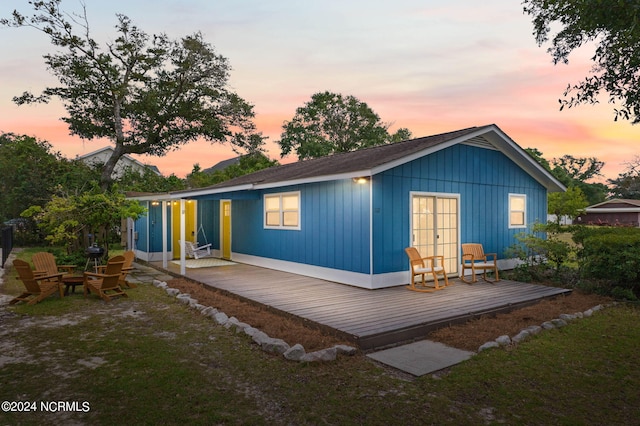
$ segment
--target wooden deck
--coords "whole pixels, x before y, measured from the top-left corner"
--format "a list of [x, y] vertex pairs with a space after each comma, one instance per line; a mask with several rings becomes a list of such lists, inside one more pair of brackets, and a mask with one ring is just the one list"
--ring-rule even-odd
[[[410, 291], [403, 287], [369, 290], [307, 277], [243, 264], [206, 268], [186, 269], [186, 277], [304, 319], [350, 340], [364, 350], [387, 346], [426, 336], [429, 332], [441, 327], [466, 321], [481, 315], [508, 311], [537, 302], [542, 299], [570, 293], [569, 290], [504, 280], [492, 285], [481, 280], [471, 286], [458, 280], [450, 280], [453, 285], [435, 293], [419, 293]], [[175, 274], [180, 268], [170, 263], [168, 270]]]

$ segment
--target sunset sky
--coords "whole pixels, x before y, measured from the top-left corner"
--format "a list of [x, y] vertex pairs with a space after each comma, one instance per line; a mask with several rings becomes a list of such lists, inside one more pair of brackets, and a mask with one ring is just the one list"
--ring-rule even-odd
[[[606, 103], [560, 111], [558, 100], [569, 83], [577, 83], [589, 72], [592, 50], [585, 49], [571, 55], [569, 65], [553, 65], [546, 46], [538, 47], [533, 37], [531, 19], [523, 14], [520, 0], [365, 0], [326, 0], [319, 2], [288, 0], [259, 1], [255, 0], [84, 0], [93, 36], [100, 43], [115, 39], [116, 12], [126, 15], [147, 34], [166, 32], [172, 39], [200, 32], [232, 65], [230, 85], [240, 96], [255, 106], [257, 128], [268, 138], [267, 154], [281, 161], [278, 141], [283, 125], [315, 93], [326, 90], [354, 96], [368, 104], [391, 128], [408, 127], [416, 137], [495, 123], [521, 146], [539, 149], [547, 159], [568, 154], [578, 157], [595, 157], [606, 163], [603, 172], [606, 178], [615, 178], [637, 154], [640, 128], [625, 122], [614, 122], [612, 106]], [[58, 119], [66, 113], [60, 104], [17, 106], [10, 99], [28, 89], [38, 94], [43, 88], [58, 84], [46, 69], [42, 56], [53, 49], [45, 35], [33, 29], [0, 28], [0, 131], [31, 135], [48, 142], [70, 159], [108, 145], [108, 140], [85, 141], [68, 135], [67, 126]], [[141, 162], [157, 165], [164, 175], [186, 176], [197, 162], [204, 168], [235, 155], [228, 147], [198, 141], [162, 157], [137, 157]], [[8, 17], [14, 8], [30, 15], [28, 0], [10, 0], [0, 3], [0, 17]], [[63, 0], [64, 10], [81, 11], [80, 0]]]

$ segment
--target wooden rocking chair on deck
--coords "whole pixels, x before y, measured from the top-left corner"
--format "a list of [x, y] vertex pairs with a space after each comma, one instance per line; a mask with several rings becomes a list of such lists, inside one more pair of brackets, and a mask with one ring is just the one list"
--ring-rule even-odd
[[[448, 279], [444, 266], [444, 256], [429, 256], [423, 258], [415, 247], [409, 247], [404, 249], [409, 259], [411, 271], [411, 284], [407, 286], [408, 289], [419, 292], [431, 292], [445, 288], [440, 286], [437, 275], [440, 274], [444, 277], [445, 287], [450, 285]], [[427, 286], [425, 278], [426, 274], [431, 274], [434, 279], [434, 286]], [[421, 280], [419, 288], [416, 284], [415, 279], [416, 275], [421, 275]]]
[[[497, 253], [484, 253], [482, 244], [472, 243], [462, 244], [462, 269], [461, 280], [469, 284], [477, 282], [476, 274], [476, 270], [482, 270], [484, 280], [492, 283], [500, 281], [497, 264]], [[465, 269], [471, 269], [472, 275], [471, 281], [467, 281], [465, 278]], [[495, 279], [490, 281], [487, 277], [487, 270], [494, 271], [495, 275]], [[487, 259], [491, 257], [494, 259]]]

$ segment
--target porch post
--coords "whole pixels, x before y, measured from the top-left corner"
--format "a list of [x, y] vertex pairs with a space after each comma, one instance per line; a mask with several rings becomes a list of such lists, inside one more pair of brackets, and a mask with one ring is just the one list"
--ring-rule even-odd
[[186, 263], [185, 244], [186, 224], [185, 215], [186, 217], [185, 199], [180, 199], [180, 252], [180, 274], [184, 276], [186, 273]]
[[168, 259], [167, 228], [167, 201], [163, 200], [161, 204], [162, 208], [162, 264], [164, 269], [166, 269], [168, 265]]

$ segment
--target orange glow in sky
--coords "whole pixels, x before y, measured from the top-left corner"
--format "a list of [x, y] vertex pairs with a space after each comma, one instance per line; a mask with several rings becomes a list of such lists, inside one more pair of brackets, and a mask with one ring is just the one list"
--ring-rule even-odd
[[[613, 122], [613, 107], [604, 100], [601, 104], [560, 111], [558, 100], [569, 83], [577, 83], [588, 74], [591, 50], [582, 50], [571, 56], [569, 65], [553, 65], [545, 47], [535, 45], [530, 18], [522, 14], [521, 2], [462, 0], [456, 1], [370, 0], [307, 2], [288, 0], [269, 2], [253, 0], [226, 2], [166, 0], [162, 2], [113, 0], [109, 2], [87, 1], [87, 12], [94, 37], [103, 44], [114, 38], [115, 13], [123, 13], [148, 34], [165, 32], [174, 39], [200, 31], [220, 54], [228, 58], [232, 66], [230, 85], [240, 96], [255, 106], [257, 130], [268, 136], [267, 155], [281, 161], [278, 144], [283, 124], [315, 93], [326, 90], [354, 96], [368, 104], [391, 128], [408, 127], [415, 137], [495, 123], [523, 148], [537, 148], [549, 159], [567, 154], [577, 157], [595, 157], [605, 162], [604, 177], [614, 179], [637, 154], [639, 130], [627, 122]], [[0, 99], [0, 131], [31, 135], [46, 141], [69, 158], [92, 152], [110, 143], [106, 140], [85, 141], [69, 135], [66, 125], [59, 119], [66, 113], [59, 103], [16, 107], [10, 99], [26, 90], [38, 93], [44, 88], [58, 83], [48, 72], [41, 56], [54, 50], [45, 35], [28, 28], [1, 28]], [[198, 141], [159, 157], [136, 156], [140, 161], [158, 166], [163, 174], [184, 177], [197, 163], [204, 169], [235, 155], [229, 146]], [[15, 7], [28, 14], [27, 2], [14, 0], [0, 4], [0, 17], [8, 17]], [[79, 11], [79, 2], [63, 0], [64, 9]]]

